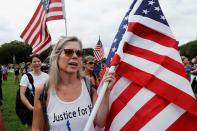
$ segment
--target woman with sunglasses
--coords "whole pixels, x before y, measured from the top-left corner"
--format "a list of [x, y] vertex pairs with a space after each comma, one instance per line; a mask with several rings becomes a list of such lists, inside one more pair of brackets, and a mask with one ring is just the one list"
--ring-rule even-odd
[[99, 85], [99, 80], [96, 76], [93, 71], [95, 64], [94, 57], [89, 55], [88, 57], [87, 55], [84, 59], [84, 65], [83, 63], [84, 69], [84, 74], [88, 77], [90, 78], [92, 86], [97, 89], [97, 88]]
[[[84, 79], [82, 79], [81, 71], [82, 65], [82, 43], [78, 38], [74, 37], [62, 37], [58, 42], [53, 49], [50, 58], [50, 62], [51, 66], [50, 66], [48, 86], [46, 102], [46, 114], [42, 111], [43, 103], [41, 106], [41, 101], [39, 100], [40, 96], [45, 88], [46, 84], [41, 86], [36, 90], [35, 99], [35, 104], [33, 118], [33, 124], [32, 129], [38, 131], [43, 130], [44, 126], [45, 116], [47, 116], [47, 122], [49, 126], [51, 131], [78, 131], [83, 130], [90, 115], [93, 105], [97, 98], [97, 93], [94, 89], [92, 93], [92, 98], [91, 98], [87, 88]], [[104, 76], [104, 81], [110, 81], [109, 87], [107, 91], [100, 107], [98, 111], [94, 123], [100, 127], [104, 126], [108, 112], [109, 100], [109, 92], [110, 88], [114, 82], [114, 73], [109, 73]], [[90, 130], [92, 131], [94, 130], [93, 123]]]

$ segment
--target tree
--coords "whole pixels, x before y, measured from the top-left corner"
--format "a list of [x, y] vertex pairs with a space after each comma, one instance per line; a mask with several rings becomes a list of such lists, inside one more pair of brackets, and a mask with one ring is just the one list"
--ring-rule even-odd
[[193, 41], [192, 41], [184, 45], [180, 46], [180, 54], [189, 58], [193, 58], [197, 56], [197, 40]]
[[93, 48], [84, 48], [83, 51], [83, 57], [85, 57], [89, 55], [94, 56], [93, 53]]
[[53, 47], [51, 44], [50, 47], [40, 55], [40, 59], [44, 62], [45, 60], [49, 59], [50, 54], [51, 54]]
[[24, 42], [16, 41], [17, 40], [13, 41], [12, 42], [3, 44], [0, 48], [0, 63], [3, 64], [13, 63], [13, 58], [15, 55], [15, 59], [16, 63], [27, 62], [30, 55], [32, 51], [32, 49], [30, 45], [26, 44], [22, 43]]

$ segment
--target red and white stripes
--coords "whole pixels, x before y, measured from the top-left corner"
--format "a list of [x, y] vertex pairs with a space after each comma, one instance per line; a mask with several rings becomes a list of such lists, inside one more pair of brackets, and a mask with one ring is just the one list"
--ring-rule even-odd
[[63, 19], [63, 9], [61, 0], [51, 0], [48, 12], [45, 11], [43, 6], [40, 1], [40, 3], [37, 8], [33, 16], [28, 24], [24, 30], [21, 35], [21, 38], [25, 40], [25, 43], [27, 43], [31, 45], [33, 49], [32, 53], [35, 54], [40, 54], [44, 51], [50, 46], [51, 38], [51, 37], [47, 28], [47, 26], [46, 22], [49, 21], [54, 20]]
[[[110, 112], [105, 129], [107, 131], [114, 131], [119, 130], [126, 131], [130, 130], [135, 131], [149, 131], [172, 130], [197, 130], [197, 112], [197, 104], [190, 84], [187, 78], [178, 50], [177, 44], [168, 26], [152, 19], [138, 15], [133, 15], [142, 0], [136, 4], [129, 17], [128, 28], [123, 41], [124, 43], [119, 45], [120, 50], [116, 53], [121, 59], [116, 72], [118, 75], [117, 80], [110, 94]], [[185, 125], [186, 122], [189, 126]]]

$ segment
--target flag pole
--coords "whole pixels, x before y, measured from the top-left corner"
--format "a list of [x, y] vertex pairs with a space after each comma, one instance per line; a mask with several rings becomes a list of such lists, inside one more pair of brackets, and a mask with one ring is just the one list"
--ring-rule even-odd
[[65, 34], [67, 37], [67, 22], [66, 11], [65, 0], [62, 0], [63, 8], [63, 12], [65, 24]]
[[[104, 81], [103, 86], [100, 91], [98, 95], [98, 97], [92, 111], [90, 116], [88, 120], [84, 129], [84, 131], [89, 131], [90, 128], [93, 122], [97, 112], [104, 96], [109, 83], [108, 81], [106, 82], [105, 83]], [[115, 70], [115, 66], [111, 66], [109, 70], [109, 72], [114, 72]]]

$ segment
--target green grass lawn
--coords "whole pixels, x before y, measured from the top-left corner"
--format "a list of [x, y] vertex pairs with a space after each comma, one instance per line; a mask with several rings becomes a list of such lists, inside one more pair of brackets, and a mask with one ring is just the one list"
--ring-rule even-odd
[[15, 110], [15, 106], [16, 92], [19, 87], [17, 83], [15, 83], [14, 79], [14, 75], [13, 73], [9, 73], [7, 81], [3, 81], [2, 87], [3, 91], [3, 98], [4, 98], [3, 102], [3, 106], [0, 107], [2, 112], [3, 112], [4, 122], [6, 130], [7, 131], [28, 131], [28, 129], [26, 125], [22, 125], [20, 121], [16, 115]]

